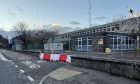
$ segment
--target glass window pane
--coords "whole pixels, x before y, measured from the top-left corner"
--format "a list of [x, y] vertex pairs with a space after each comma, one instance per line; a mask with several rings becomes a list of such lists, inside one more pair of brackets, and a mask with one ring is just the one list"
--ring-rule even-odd
[[83, 40], [82, 43], [82, 45], [87, 45], [87, 40]]
[[79, 45], [81, 45], [81, 41], [77, 41], [79, 42]]
[[114, 39], [114, 44], [117, 44], [117, 39]]
[[92, 40], [88, 40], [88, 45], [92, 45]]

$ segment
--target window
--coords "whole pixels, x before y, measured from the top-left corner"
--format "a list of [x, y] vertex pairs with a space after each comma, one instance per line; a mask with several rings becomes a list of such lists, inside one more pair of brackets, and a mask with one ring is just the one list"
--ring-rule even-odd
[[103, 31], [106, 31], [106, 27], [105, 28], [104, 26]]
[[75, 42], [76, 42], [75, 45], [75, 49], [84, 51], [88, 51], [86, 50], [91, 51], [92, 49], [92, 37], [79, 37], [81, 38], [77, 38]]
[[115, 27], [113, 25], [112, 30], [113, 31], [115, 31]]
[[96, 32], [95, 31], [95, 29], [92, 29], [92, 33]]
[[86, 30], [86, 34], [90, 34], [90, 30]]
[[117, 31], [118, 29], [119, 31], [119, 25], [118, 24], [115, 26]]
[[82, 44], [81, 41], [78, 41], [78, 45], [81, 45]]
[[83, 40], [82, 43], [82, 45], [87, 45], [87, 40]]
[[92, 40], [88, 40], [88, 45], [92, 45]]
[[107, 31], [110, 31], [110, 28], [107, 28]]
[[114, 35], [111, 35], [110, 38], [110, 46], [113, 46], [111, 48], [114, 50], [128, 50], [135, 49], [136, 43], [136, 39], [134, 39], [130, 36]]

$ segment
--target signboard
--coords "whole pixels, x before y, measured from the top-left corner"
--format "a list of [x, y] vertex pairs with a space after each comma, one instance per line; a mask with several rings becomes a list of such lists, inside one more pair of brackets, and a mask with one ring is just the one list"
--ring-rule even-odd
[[100, 39], [98, 42], [98, 44], [103, 44], [103, 39]]
[[44, 50], [63, 50], [63, 43], [47, 43], [49, 44], [44, 44]]

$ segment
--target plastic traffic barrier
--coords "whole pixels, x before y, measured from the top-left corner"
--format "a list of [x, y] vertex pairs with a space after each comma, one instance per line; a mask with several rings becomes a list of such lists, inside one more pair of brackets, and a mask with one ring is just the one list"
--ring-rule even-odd
[[71, 63], [71, 55], [61, 54], [50, 54], [44, 53], [40, 53], [39, 56], [40, 59], [48, 61], [55, 61], [66, 62]]
[[64, 62], [66, 62], [67, 58], [67, 55], [65, 54], [60, 54], [59, 61]]
[[49, 54], [44, 54], [44, 58], [42, 59], [49, 61], [50, 61], [51, 55]]

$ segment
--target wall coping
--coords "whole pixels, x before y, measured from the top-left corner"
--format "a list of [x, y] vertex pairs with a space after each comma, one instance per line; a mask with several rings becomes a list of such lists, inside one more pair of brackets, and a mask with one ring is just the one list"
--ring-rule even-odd
[[119, 59], [113, 58], [99, 57], [83, 57], [71, 56], [71, 58], [83, 59], [93, 61], [91, 60], [98, 61], [102, 61], [115, 63], [119, 63], [129, 65], [133, 65], [131, 64], [135, 65], [139, 65], [140, 67], [140, 61], [138, 60], [133, 60]]

